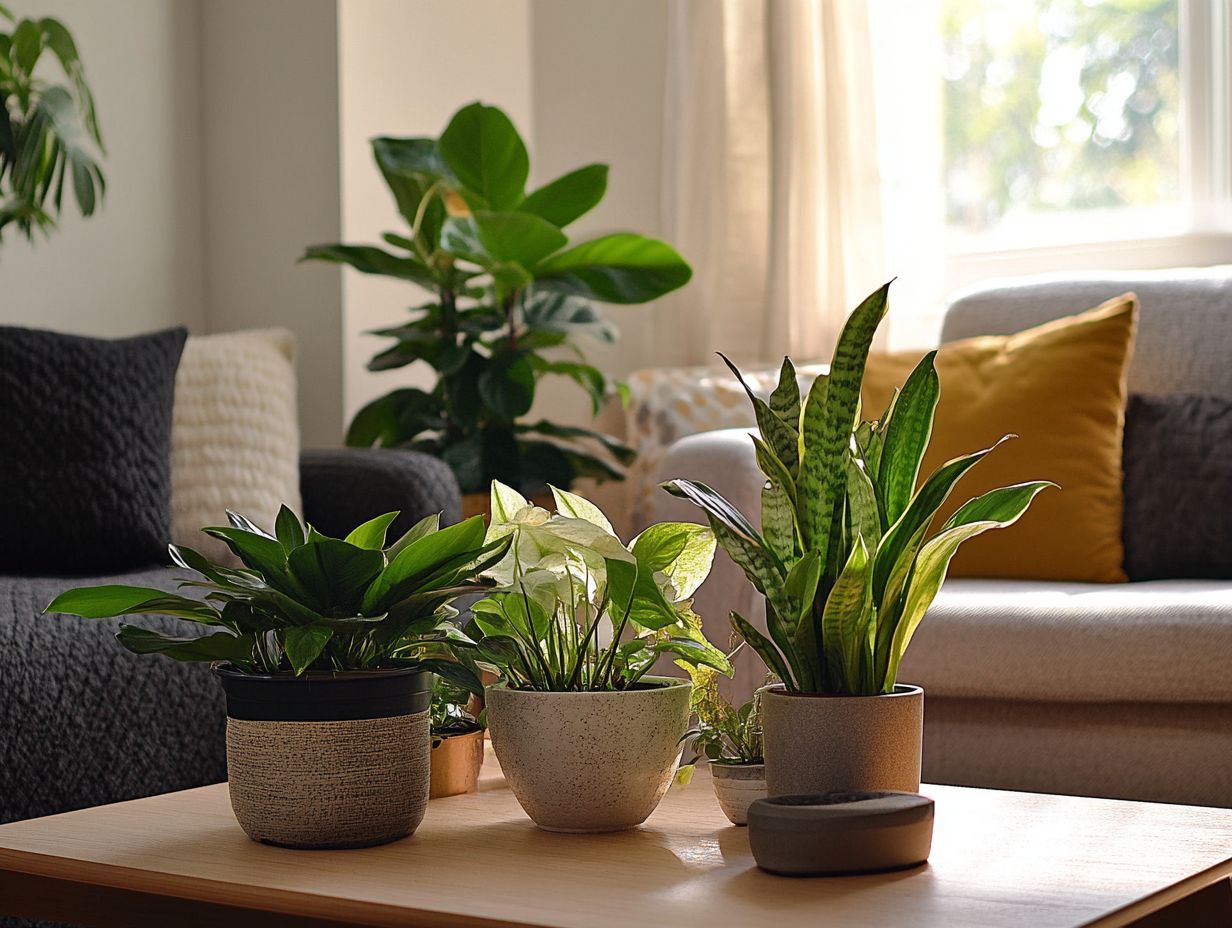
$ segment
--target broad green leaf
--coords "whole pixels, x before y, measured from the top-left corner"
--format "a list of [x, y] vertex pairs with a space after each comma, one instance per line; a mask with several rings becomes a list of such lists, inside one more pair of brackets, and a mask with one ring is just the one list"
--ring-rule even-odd
[[122, 585], [103, 585], [72, 589], [60, 594], [43, 610], [44, 614], [65, 614], [94, 619], [107, 618], [123, 615], [150, 614], [174, 616], [204, 624], [217, 625], [220, 621], [219, 612], [206, 603], [175, 595], [160, 589]]
[[[592, 414], [599, 415], [606, 397], [607, 381], [604, 375], [596, 368], [588, 364], [570, 361], [549, 361], [538, 355], [531, 355], [530, 359], [535, 369], [540, 375], [553, 374], [568, 377], [584, 389], [591, 400]], [[518, 343], [524, 347], [526, 343], [525, 339], [520, 339]]]
[[527, 270], [565, 245], [568, 239], [559, 229], [545, 220], [527, 213], [509, 212], [495, 212], [479, 210], [467, 217], [450, 217], [444, 224], [441, 240], [443, 250], [455, 256], [489, 268], [501, 263], [514, 263]]
[[308, 595], [308, 600], [321, 613], [340, 616], [358, 613], [363, 594], [384, 568], [384, 557], [380, 551], [362, 548], [333, 538], [307, 543], [292, 551], [288, 557], [288, 565], [291, 572]]
[[569, 440], [578, 439], [593, 441], [597, 443], [623, 465], [630, 465], [636, 458], [636, 452], [621, 442], [605, 434], [581, 427], [567, 426], [560, 426], [545, 420], [532, 423], [518, 423], [516, 427], [518, 432], [522, 434], [530, 433], [542, 435], [552, 438]]
[[508, 353], [494, 357], [484, 369], [478, 380], [479, 393], [486, 405], [502, 419], [511, 422], [529, 411], [533, 403], [535, 391], [535, 376], [533, 366], [523, 353]]
[[924, 544], [916, 560], [907, 589], [905, 606], [893, 634], [885, 677], [880, 681], [882, 693], [890, 691], [896, 682], [899, 666], [911, 639], [945, 579], [950, 561], [962, 543], [986, 531], [1010, 526], [1023, 515], [1036, 495], [1052, 483], [1036, 482], [997, 489], [985, 494], [962, 507], [966, 513]]
[[858, 535], [849, 558], [828, 596], [822, 615], [822, 636], [829, 683], [843, 692], [859, 694], [862, 669], [862, 657], [867, 641], [868, 625], [873, 615], [871, 571], [872, 562], [863, 539]]
[[273, 584], [286, 577], [287, 553], [276, 539], [234, 527], [213, 526], [202, 529], [206, 534], [223, 540], [237, 557], [248, 567], [255, 570]]
[[381, 611], [411, 592], [416, 582], [428, 576], [452, 559], [468, 553], [474, 553], [483, 545], [485, 529], [482, 516], [478, 515], [409, 543], [389, 564], [370, 586], [364, 596], [360, 611], [366, 615]]
[[820, 422], [806, 414], [803, 438], [805, 449], [800, 469], [799, 492], [802, 498], [802, 529], [812, 547], [817, 547], [821, 538], [831, 531], [832, 522], [839, 511], [847, 480], [843, 459], [849, 448], [860, 399], [860, 389], [868, 352], [877, 329], [887, 310], [888, 282], [864, 300], [849, 316], [839, 337], [830, 366], [825, 393], [825, 403]]
[[[426, 243], [425, 250], [431, 252], [439, 238], [445, 212], [440, 190], [433, 191], [433, 186], [443, 179], [444, 169], [437, 156], [435, 139], [427, 138], [401, 138], [379, 137], [372, 140], [374, 158], [388, 187], [393, 194], [400, 214], [412, 228], [418, 220], [420, 240]], [[418, 251], [409, 239], [403, 247], [412, 252]], [[424, 199], [429, 195], [433, 198], [425, 204]]]
[[347, 535], [345, 542], [360, 548], [379, 551], [384, 548], [387, 530], [400, 514], [397, 510], [376, 517], [358, 526]]
[[604, 317], [596, 307], [564, 293], [557, 293], [531, 287], [523, 307], [523, 321], [530, 329], [567, 335], [583, 335], [607, 343], [615, 342], [618, 333], [614, 325]]
[[705, 526], [692, 523], [659, 523], [649, 527], [633, 540], [631, 549], [645, 570], [665, 572], [675, 588], [677, 602], [689, 599], [710, 573], [717, 544], [713, 531]]
[[936, 351], [931, 351], [917, 364], [899, 393], [888, 428], [884, 433], [884, 443], [880, 461], [879, 480], [883, 489], [882, 496], [888, 523], [893, 525], [907, 507], [915, 490], [921, 464], [930, 440], [935, 412], [940, 394], [940, 386], [934, 364]]
[[[530, 501], [522, 494], [498, 480], [494, 480], [491, 485], [490, 494], [490, 506], [492, 525], [513, 522], [519, 512], [531, 505]], [[488, 540], [492, 540], [492, 535], [489, 531]]]
[[415, 437], [428, 426], [428, 417], [439, 413], [441, 406], [439, 399], [417, 388], [400, 388], [374, 400], [360, 409], [351, 422], [346, 437], [347, 445], [353, 447], [390, 447], [399, 445]]
[[607, 188], [608, 166], [604, 164], [591, 164], [559, 177], [529, 194], [517, 209], [521, 211], [534, 214], [562, 229], [592, 209], [603, 199]]
[[297, 516], [290, 508], [283, 504], [280, 508], [275, 521], [275, 534], [284, 551], [288, 552], [305, 543], [305, 534], [303, 526]]
[[649, 650], [656, 654], [673, 654], [689, 665], [695, 666], [700, 665], [712, 668], [728, 676], [732, 675], [732, 666], [724, 653], [708, 643], [676, 638], [658, 641], [649, 646]]
[[585, 242], [551, 256], [533, 269], [537, 287], [609, 303], [645, 303], [685, 285], [693, 274], [691, 268], [672, 247], [663, 242], [631, 233], [615, 233]]
[[609, 534], [615, 536], [616, 532], [605, 515], [594, 503], [580, 496], [553, 486], [551, 490], [557, 510], [561, 515], [586, 521], [602, 529]]
[[465, 190], [479, 198], [484, 205], [495, 210], [514, 210], [523, 199], [525, 183], [529, 173], [529, 157], [524, 143], [508, 116], [499, 109], [476, 102], [459, 110], [442, 133], [436, 146], [440, 157]]
[[191, 638], [168, 636], [151, 630], [129, 625], [122, 625], [116, 637], [126, 649], [138, 654], [158, 653], [179, 661], [196, 662], [228, 661], [241, 665], [252, 665], [254, 639], [252, 635], [235, 636], [227, 632], [218, 632], [205, 637]]
[[437, 287], [437, 280], [431, 269], [415, 258], [408, 256], [396, 256], [376, 246], [361, 245], [322, 244], [307, 247], [301, 260], [313, 260], [345, 264], [362, 273], [396, 278], [413, 282], [430, 289]]
[[441, 513], [433, 513], [416, 522], [402, 537], [387, 549], [386, 554], [390, 561], [405, 548], [421, 538], [439, 531]]
[[316, 625], [288, 628], [283, 635], [285, 653], [291, 664], [294, 675], [299, 676], [317, 659], [334, 635], [333, 629]]
[[626, 615], [635, 628], [657, 630], [676, 624], [679, 618], [673, 603], [669, 602], [657, 584], [651, 571], [643, 568], [640, 562], [615, 559], [607, 559], [607, 592], [611, 602], [609, 612], [617, 623]]

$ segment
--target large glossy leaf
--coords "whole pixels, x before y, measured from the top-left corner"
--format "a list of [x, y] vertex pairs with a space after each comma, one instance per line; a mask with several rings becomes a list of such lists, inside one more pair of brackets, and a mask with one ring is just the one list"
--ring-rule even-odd
[[334, 635], [334, 630], [328, 627], [316, 625], [293, 627], [286, 630], [283, 636], [285, 653], [291, 664], [293, 673], [297, 676], [301, 675], [320, 655]]
[[[828, 374], [824, 405], [819, 422], [816, 416], [805, 415], [804, 447], [798, 487], [801, 501], [802, 528], [811, 546], [816, 547], [820, 539], [831, 532], [832, 521], [839, 511], [847, 480], [843, 459], [849, 448], [860, 398], [860, 388], [869, 349], [878, 326], [887, 310], [888, 282], [864, 300], [848, 317], [838, 340]], [[827, 563], [833, 562], [833, 552], [827, 551]]]
[[483, 545], [485, 529], [482, 515], [478, 515], [409, 543], [389, 564], [383, 573], [372, 583], [364, 597], [361, 611], [366, 614], [375, 614], [409, 593], [417, 580], [426, 577], [452, 559], [469, 552], [474, 552]]
[[692, 275], [691, 268], [672, 247], [663, 242], [631, 233], [616, 233], [585, 242], [549, 257], [533, 270], [538, 287], [608, 303], [643, 303], [657, 298], [686, 284]]
[[[443, 178], [444, 168], [437, 155], [435, 139], [427, 138], [401, 138], [380, 137], [372, 139], [373, 155], [383, 177], [394, 196], [400, 213], [412, 228], [418, 220], [420, 237], [428, 251], [432, 250], [439, 237], [445, 213], [440, 191], [431, 194], [432, 198], [428, 203], [423, 203], [435, 184]], [[407, 242], [408, 250], [415, 250], [414, 243]]]
[[529, 411], [534, 401], [535, 389], [535, 375], [533, 366], [524, 353], [506, 353], [493, 358], [483, 371], [478, 380], [478, 390], [485, 404], [502, 419], [511, 422]]
[[350, 447], [390, 447], [409, 441], [431, 426], [430, 421], [440, 413], [441, 404], [438, 398], [417, 388], [399, 388], [370, 402], [357, 412], [347, 431], [346, 442]]
[[275, 536], [287, 553], [305, 542], [305, 532], [302, 524], [294, 512], [284, 504], [280, 506], [275, 523]]
[[580, 439], [596, 442], [621, 463], [625, 465], [631, 464], [636, 458], [636, 452], [621, 442], [605, 434], [581, 427], [563, 426], [544, 420], [531, 423], [518, 423], [516, 427], [519, 434], [536, 434], [555, 439], [572, 440]]
[[168, 615], [210, 625], [219, 624], [219, 613], [206, 603], [175, 595], [159, 589], [124, 585], [102, 585], [72, 589], [60, 594], [43, 610], [45, 614], [65, 614], [88, 618], [108, 618], [123, 615], [148, 614]]
[[529, 290], [523, 308], [523, 322], [530, 329], [571, 336], [582, 335], [607, 343], [614, 343], [617, 337], [617, 329], [596, 307], [568, 294], [536, 289], [532, 286]]
[[414, 282], [430, 289], [437, 287], [437, 280], [431, 269], [415, 258], [408, 256], [396, 256], [376, 246], [365, 245], [320, 244], [307, 247], [301, 260], [314, 260], [345, 264], [365, 274], [393, 277]]
[[608, 166], [603, 164], [593, 164], [575, 170], [552, 181], [528, 195], [518, 208], [522, 211], [534, 214], [562, 229], [595, 207], [603, 199], [607, 188]]
[[909, 376], [901, 391], [893, 408], [892, 418], [884, 434], [884, 442], [880, 460], [879, 478], [888, 523], [893, 524], [907, 507], [915, 490], [921, 464], [930, 440], [935, 412], [940, 394], [940, 386], [934, 363], [936, 351], [931, 351], [924, 356]]
[[528, 269], [565, 245], [568, 239], [557, 227], [535, 215], [516, 212], [497, 212], [478, 210], [469, 216], [448, 218], [444, 225], [441, 239], [443, 248], [446, 252], [488, 268], [500, 263], [515, 263]]
[[713, 531], [708, 527], [692, 523], [658, 523], [649, 527], [634, 539], [631, 550], [643, 568], [652, 571], [664, 571], [671, 580], [679, 601], [689, 599], [710, 573], [717, 544]]
[[365, 522], [351, 531], [344, 540], [347, 543], [360, 548], [379, 551], [384, 548], [387, 530], [397, 518], [400, 512], [394, 511], [376, 517]]
[[551, 490], [557, 511], [560, 515], [583, 520], [600, 528], [608, 534], [615, 536], [616, 532], [607, 517], [595, 504], [581, 496], [552, 486]]
[[368, 549], [335, 539], [325, 539], [308, 543], [293, 550], [288, 557], [288, 568], [307, 594], [309, 602], [321, 613], [338, 616], [349, 615], [358, 612], [363, 595], [375, 578], [380, 574], [385, 563], [382, 551]]
[[456, 113], [438, 140], [437, 149], [442, 160], [465, 190], [492, 210], [514, 210], [523, 199], [525, 182], [529, 173], [529, 157], [524, 143], [510, 119], [498, 108], [477, 102], [464, 107]]
[[229, 661], [242, 665], [251, 663], [254, 643], [253, 636], [248, 634], [236, 636], [226, 632], [218, 632], [205, 637], [193, 638], [176, 637], [131, 625], [122, 625], [116, 637], [128, 650], [138, 654], [157, 653], [179, 661], [193, 662]]

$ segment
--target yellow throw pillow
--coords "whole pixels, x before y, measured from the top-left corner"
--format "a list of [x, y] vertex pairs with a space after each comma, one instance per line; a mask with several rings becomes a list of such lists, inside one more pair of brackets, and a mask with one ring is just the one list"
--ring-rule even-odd
[[[937, 526], [965, 501], [995, 487], [1045, 478], [1062, 488], [1043, 492], [1015, 527], [985, 534], [965, 544], [953, 562], [950, 575], [1102, 582], [1123, 582], [1122, 511], [1122, 447], [1128, 366], [1136, 323], [1137, 297], [1130, 292], [1075, 316], [1062, 318], [1011, 336], [976, 337], [942, 345], [935, 361], [942, 389], [930, 447], [921, 469], [921, 481], [947, 460], [988, 447], [1007, 432], [1018, 435], [980, 461], [959, 483], [938, 516]], [[870, 355], [862, 390], [863, 418], [879, 416], [922, 355], [919, 351]]]

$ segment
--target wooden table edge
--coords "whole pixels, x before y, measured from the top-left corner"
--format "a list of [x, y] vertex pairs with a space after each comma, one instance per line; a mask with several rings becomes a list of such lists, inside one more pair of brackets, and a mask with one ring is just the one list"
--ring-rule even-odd
[[1218, 883], [1222, 880], [1232, 880], [1232, 857], [1225, 860], [1154, 893], [1144, 897], [1086, 924], [1083, 928], [1128, 928], [1147, 916], [1162, 912], [1172, 905]]
[[184, 907], [186, 917], [203, 904], [236, 914], [251, 913], [256, 919], [231, 926], [284, 924], [357, 925], [385, 928], [538, 928], [535, 924], [515, 920], [463, 915], [444, 911], [337, 897], [293, 890], [265, 888], [253, 889], [207, 878], [170, 874], [157, 874], [151, 886], [151, 871], [128, 867], [0, 848], [0, 886], [20, 900], [25, 897], [27, 886], [38, 887], [38, 897], [46, 900], [49, 889], [63, 893], [55, 912], [41, 906], [38, 911], [0, 914], [47, 920], [89, 910], [101, 911], [108, 918], [100, 924], [117, 924], [116, 913], [107, 910], [119, 898], [158, 900], [173, 907]]

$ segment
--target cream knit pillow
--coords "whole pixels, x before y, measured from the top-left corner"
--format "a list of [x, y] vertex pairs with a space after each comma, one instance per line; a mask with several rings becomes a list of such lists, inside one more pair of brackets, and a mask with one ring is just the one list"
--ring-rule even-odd
[[282, 502], [297, 512], [301, 509], [299, 482], [299, 438], [297, 414], [294, 335], [280, 328], [189, 337], [176, 376], [171, 443], [171, 528], [173, 541], [193, 548], [222, 563], [239, 563], [222, 542], [200, 533], [206, 525], [227, 525], [226, 509], [239, 512], [270, 531]]

